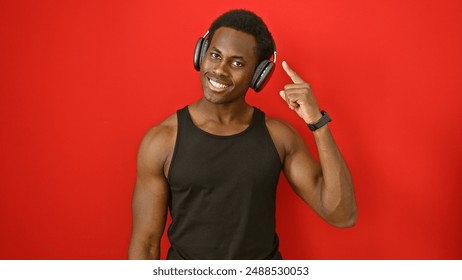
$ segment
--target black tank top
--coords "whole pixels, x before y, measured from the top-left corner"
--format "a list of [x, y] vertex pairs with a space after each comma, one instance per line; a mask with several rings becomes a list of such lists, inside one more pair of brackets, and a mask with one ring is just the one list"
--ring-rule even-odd
[[276, 189], [282, 165], [278, 153], [265, 124], [265, 114], [255, 107], [251, 124], [242, 132], [228, 136], [220, 136], [207, 133], [193, 124], [188, 107], [177, 111], [178, 127], [176, 143], [168, 177], [169, 186], [171, 191], [169, 205], [172, 221], [168, 230], [168, 235], [171, 245], [169, 249], [167, 259], [281, 259], [278, 237], [275, 230], [275, 207]]

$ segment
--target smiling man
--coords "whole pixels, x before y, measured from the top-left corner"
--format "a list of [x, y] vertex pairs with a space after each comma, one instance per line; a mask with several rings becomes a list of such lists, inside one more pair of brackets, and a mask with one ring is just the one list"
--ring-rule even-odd
[[179, 110], [160, 124], [149, 130], [140, 146], [137, 165], [137, 179], [133, 196], [133, 226], [129, 252], [129, 259], [160, 259], [160, 242], [165, 226], [168, 209], [173, 219], [167, 232], [171, 244], [167, 259], [281, 259], [278, 237], [275, 228], [275, 206], [276, 192], [279, 176], [282, 171], [298, 196], [328, 223], [338, 227], [350, 227], [355, 224], [357, 213], [352, 181], [348, 168], [337, 147], [327, 125], [330, 120], [326, 113], [320, 111], [309, 85], [284, 62], [283, 67], [292, 82], [284, 87], [279, 93], [290, 109], [294, 110], [308, 125], [313, 132], [319, 152], [320, 164], [313, 159], [299, 134], [287, 123], [267, 116], [261, 110], [246, 103], [245, 97], [249, 87], [258, 92], [270, 76], [274, 65], [270, 60], [275, 48], [271, 35], [263, 21], [251, 11], [234, 10], [220, 16], [210, 27], [208, 36], [199, 41], [194, 58], [196, 70], [200, 70], [203, 98]]

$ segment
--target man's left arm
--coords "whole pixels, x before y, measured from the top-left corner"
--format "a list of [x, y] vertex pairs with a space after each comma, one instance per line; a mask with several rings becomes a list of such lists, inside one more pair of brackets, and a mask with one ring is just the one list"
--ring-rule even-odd
[[[351, 174], [336, 144], [328, 126], [324, 125], [313, 132], [317, 147], [320, 163], [313, 160], [308, 151], [306, 145], [298, 134], [294, 133], [291, 138], [284, 161], [284, 172], [289, 182], [297, 194], [319, 214], [328, 223], [338, 227], [350, 227], [355, 224], [357, 216], [357, 210]], [[290, 109], [294, 110], [308, 125], [317, 122], [322, 116], [309, 84], [304, 81], [300, 76], [288, 66], [286, 62], [283, 62], [283, 68], [294, 83], [286, 85], [280, 95], [287, 103]]]

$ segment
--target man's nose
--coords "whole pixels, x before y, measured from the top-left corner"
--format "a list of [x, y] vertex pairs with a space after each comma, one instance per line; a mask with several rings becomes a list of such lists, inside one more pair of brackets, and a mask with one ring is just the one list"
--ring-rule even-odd
[[216, 75], [227, 76], [228, 76], [228, 66], [226, 61], [225, 60], [221, 60], [215, 64], [214, 67], [214, 72]]

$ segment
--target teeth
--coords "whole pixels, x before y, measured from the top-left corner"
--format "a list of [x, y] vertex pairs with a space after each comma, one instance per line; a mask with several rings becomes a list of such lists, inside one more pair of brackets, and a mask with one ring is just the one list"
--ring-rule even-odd
[[223, 84], [213, 81], [209, 79], [209, 80], [213, 87], [218, 88], [222, 88], [220, 89], [226, 88], [229, 86], [224, 84]]

